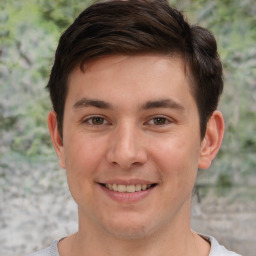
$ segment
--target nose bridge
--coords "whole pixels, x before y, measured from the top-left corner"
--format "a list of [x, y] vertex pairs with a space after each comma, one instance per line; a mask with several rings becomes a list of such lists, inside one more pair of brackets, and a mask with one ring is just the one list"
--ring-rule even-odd
[[132, 165], [137, 164], [143, 164], [146, 160], [146, 153], [142, 144], [139, 132], [139, 128], [131, 122], [125, 122], [118, 125], [112, 134], [108, 152], [108, 160], [112, 163], [117, 164], [123, 169], [129, 169]]
[[121, 153], [127, 154], [126, 157], [132, 157], [136, 152], [137, 145], [136, 144], [136, 129], [133, 125], [125, 124], [127, 125], [123, 125], [120, 129], [119, 141], [117, 141], [117, 146], [119, 150], [120, 154]]

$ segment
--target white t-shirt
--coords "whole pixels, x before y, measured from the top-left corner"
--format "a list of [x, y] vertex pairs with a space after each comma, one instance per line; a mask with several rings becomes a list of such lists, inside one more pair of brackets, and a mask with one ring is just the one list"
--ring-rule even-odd
[[[211, 249], [209, 255], [210, 256], [243, 256], [231, 251], [229, 251], [223, 246], [219, 244], [217, 240], [213, 237], [207, 235], [203, 235], [201, 234], [199, 235], [211, 243]], [[29, 255], [30, 256], [60, 256], [58, 252], [58, 248], [57, 246], [59, 241], [56, 240], [47, 248]]]

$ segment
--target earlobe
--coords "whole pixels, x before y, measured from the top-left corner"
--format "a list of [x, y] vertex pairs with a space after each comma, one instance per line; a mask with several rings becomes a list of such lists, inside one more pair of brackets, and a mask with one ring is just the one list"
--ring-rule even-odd
[[59, 159], [59, 163], [61, 167], [61, 168], [65, 169], [65, 158], [63, 144], [61, 136], [58, 129], [57, 120], [57, 115], [53, 110], [49, 112], [48, 117], [48, 127], [53, 145], [56, 153]]
[[201, 169], [206, 169], [210, 167], [212, 161], [215, 157], [218, 152], [222, 142], [224, 133], [224, 120], [222, 115], [221, 112], [216, 110], [213, 113], [207, 124], [207, 126], [206, 133], [201, 145], [200, 159], [199, 160], [198, 167]]

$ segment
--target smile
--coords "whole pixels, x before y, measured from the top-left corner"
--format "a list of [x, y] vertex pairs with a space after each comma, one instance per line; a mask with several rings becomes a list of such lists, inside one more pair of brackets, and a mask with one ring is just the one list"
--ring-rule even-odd
[[141, 184], [131, 185], [113, 184], [103, 184], [106, 188], [112, 191], [124, 193], [132, 193], [137, 192], [144, 191], [150, 188], [156, 184]]

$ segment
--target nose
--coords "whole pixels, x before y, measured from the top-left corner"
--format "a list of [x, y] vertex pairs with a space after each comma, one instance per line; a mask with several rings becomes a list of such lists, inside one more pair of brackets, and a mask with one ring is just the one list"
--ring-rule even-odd
[[146, 163], [147, 159], [146, 145], [143, 142], [142, 136], [139, 131], [139, 129], [131, 125], [127, 124], [125, 125], [121, 125], [114, 130], [110, 139], [109, 144], [107, 155], [107, 161], [111, 164], [118, 165], [122, 169], [126, 170], [130, 169], [134, 166], [140, 166]]

